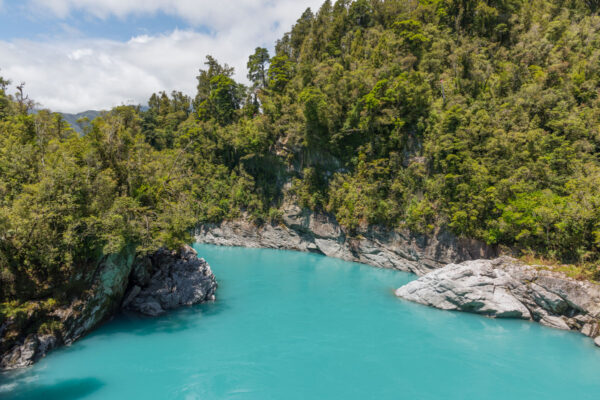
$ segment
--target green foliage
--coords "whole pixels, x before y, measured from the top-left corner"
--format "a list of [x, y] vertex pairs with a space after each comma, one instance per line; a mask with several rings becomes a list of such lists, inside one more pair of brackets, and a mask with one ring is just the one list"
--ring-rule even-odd
[[248, 78], [254, 85], [256, 87], [264, 88], [267, 84], [267, 69], [266, 64], [269, 63], [270, 57], [267, 49], [259, 47], [257, 47], [254, 54], [250, 56], [247, 64], [248, 74]]
[[381, 224], [426, 233], [442, 226], [460, 235], [574, 262], [596, 261], [600, 235], [597, 205], [600, 105], [597, 91], [600, 80], [598, 17], [589, 2], [446, 0], [426, 0], [415, 2], [360, 0], [325, 3], [315, 17], [305, 14], [291, 33], [278, 41], [278, 56], [294, 60], [283, 84], [263, 98], [264, 112], [274, 124], [278, 142], [287, 144], [279, 152], [296, 172], [291, 192], [300, 204], [317, 210], [328, 209], [351, 231], [369, 224]]
[[284, 200], [333, 214], [349, 233], [357, 234], [370, 224], [428, 234], [441, 227], [460, 235], [510, 247], [537, 256], [579, 263], [593, 276], [600, 248], [600, 52], [600, 19], [595, 1], [449, 0], [338, 0], [325, 2], [316, 15], [309, 9], [277, 43], [273, 59], [259, 47], [248, 61], [251, 90], [233, 80], [233, 69], [208, 56], [193, 100], [180, 92], [154, 94], [146, 112], [136, 107], [118, 107], [91, 122], [80, 138], [57, 115], [44, 111], [28, 113], [29, 101], [25, 93], [7, 94], [7, 80], [0, 79], [0, 300], [15, 310], [30, 300], [76, 295], [89, 284], [98, 258], [130, 248], [141, 254], [161, 246], [174, 247], [186, 241], [195, 224], [242, 217], [258, 222], [280, 223]]
[[389, 169], [387, 161], [383, 159], [368, 162], [365, 154], [361, 153], [358, 158], [358, 163], [354, 175], [336, 174], [330, 185], [328, 209], [336, 215], [340, 223], [352, 231], [354, 231], [361, 226], [365, 227], [371, 224], [385, 223], [385, 218], [393, 215], [398, 211], [390, 201], [385, 197], [389, 191]]
[[210, 82], [211, 87], [211, 91], [207, 100], [199, 105], [198, 113], [201, 119], [213, 117], [221, 124], [226, 124], [233, 121], [234, 114], [240, 105], [240, 98], [237, 84], [230, 78], [223, 75], [219, 75], [212, 78]]
[[205, 63], [209, 68], [205, 70], [200, 70], [200, 74], [197, 77], [198, 83], [197, 90], [197, 94], [194, 101], [194, 107], [200, 120], [207, 121], [211, 119], [216, 120], [219, 124], [224, 125], [233, 122], [236, 116], [236, 112], [241, 106], [242, 100], [245, 95], [245, 89], [242, 85], [235, 82], [231, 77], [235, 71], [227, 65], [220, 65], [212, 56], [207, 56], [207, 60]]
[[302, 179], [294, 178], [292, 189], [292, 193], [294, 194], [299, 205], [312, 209], [323, 210], [327, 196], [325, 192], [327, 187], [327, 183], [323, 176], [323, 172], [317, 168], [313, 167], [303, 169]]
[[283, 90], [292, 77], [292, 67], [293, 65], [286, 54], [282, 55], [279, 55], [272, 58], [268, 71], [269, 87], [275, 91], [279, 92], [283, 91]]

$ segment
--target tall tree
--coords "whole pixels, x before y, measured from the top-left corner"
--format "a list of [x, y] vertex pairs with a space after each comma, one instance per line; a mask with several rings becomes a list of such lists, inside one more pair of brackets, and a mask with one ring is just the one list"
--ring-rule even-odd
[[9, 101], [6, 95], [6, 89], [7, 87], [10, 83], [10, 81], [5, 79], [1, 76], [0, 77], [0, 119], [6, 116], [8, 107], [9, 105]]
[[234, 68], [230, 67], [226, 64], [221, 65], [214, 57], [207, 55], [205, 64], [208, 68], [199, 70], [199, 75], [196, 77], [198, 82], [197, 87], [197, 94], [194, 101], [194, 107], [197, 111], [199, 104], [208, 99], [211, 91], [211, 81], [215, 76], [221, 75], [230, 78], [234, 72]]
[[292, 76], [293, 70], [293, 63], [289, 59], [287, 55], [282, 55], [280, 56], [276, 56], [271, 59], [271, 63], [268, 72], [269, 82], [269, 86], [276, 91], [282, 91], [290, 80]]
[[290, 42], [293, 53], [292, 56], [296, 60], [300, 54], [301, 47], [305, 39], [309, 35], [314, 19], [314, 15], [311, 9], [307, 8], [292, 28], [290, 36]]
[[267, 65], [269, 62], [270, 58], [267, 48], [257, 47], [253, 55], [249, 56], [249, 59], [247, 64], [248, 72], [247, 78], [253, 83], [254, 88], [262, 88], [266, 87], [267, 83]]

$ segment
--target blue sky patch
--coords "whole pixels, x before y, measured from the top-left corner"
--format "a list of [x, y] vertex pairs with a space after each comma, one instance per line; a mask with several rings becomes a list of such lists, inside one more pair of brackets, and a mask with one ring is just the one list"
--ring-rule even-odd
[[0, 40], [11, 41], [16, 39], [43, 40], [63, 37], [76, 38], [98, 38], [121, 41], [126, 41], [136, 36], [165, 34], [174, 30], [193, 30], [197, 32], [211, 34], [210, 28], [199, 26], [193, 26], [188, 22], [181, 18], [160, 12], [143, 15], [129, 15], [123, 18], [112, 16], [105, 18], [99, 18], [77, 10], [72, 11], [67, 18], [60, 18], [46, 10], [34, 12], [20, 1], [5, 2], [0, 12]]

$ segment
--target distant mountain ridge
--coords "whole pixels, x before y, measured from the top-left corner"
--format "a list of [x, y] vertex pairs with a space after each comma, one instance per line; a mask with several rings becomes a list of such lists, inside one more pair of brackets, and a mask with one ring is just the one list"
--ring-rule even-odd
[[72, 126], [74, 130], [81, 134], [83, 133], [83, 128], [76, 122], [82, 118], [87, 118], [91, 121], [100, 115], [102, 111], [94, 110], [89, 110], [75, 114], [69, 113], [60, 113], [67, 122]]

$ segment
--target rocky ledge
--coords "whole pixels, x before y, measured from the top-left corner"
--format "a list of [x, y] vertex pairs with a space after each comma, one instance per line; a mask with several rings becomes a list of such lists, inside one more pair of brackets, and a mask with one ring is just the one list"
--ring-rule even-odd
[[90, 285], [90, 289], [82, 298], [74, 300], [67, 306], [55, 308], [49, 313], [37, 306], [33, 307], [27, 314], [18, 318], [10, 318], [0, 324], [0, 370], [10, 370], [30, 366], [46, 355], [51, 350], [61, 345], [69, 345], [111, 317], [122, 308], [153, 316], [161, 314], [167, 310], [214, 300], [217, 284], [214, 275], [205, 260], [197, 258], [197, 253], [191, 248], [187, 246], [176, 252], [160, 250], [153, 254], [137, 259], [131, 251], [126, 251], [122, 254], [105, 257], [99, 262]]
[[571, 279], [563, 274], [524, 264], [507, 256], [491, 260], [478, 260], [449, 265], [429, 273], [414, 281], [396, 290], [396, 295], [400, 298], [445, 310], [472, 312], [494, 318], [515, 318], [535, 321], [550, 327], [567, 330], [574, 330], [595, 339], [596, 345], [600, 346], [600, 285]]
[[475, 240], [459, 238], [446, 231], [439, 231], [429, 236], [413, 234], [407, 231], [394, 231], [376, 226], [360, 229], [355, 235], [348, 235], [332, 215], [316, 213], [292, 204], [283, 207], [283, 214], [280, 222], [272, 224], [267, 223], [259, 226], [245, 219], [223, 222], [219, 224], [208, 224], [198, 227], [195, 236], [196, 242], [216, 245], [283, 249], [310, 252], [384, 268], [396, 269], [421, 275], [450, 263], [483, 258], [492, 258], [498, 255], [497, 249]]

